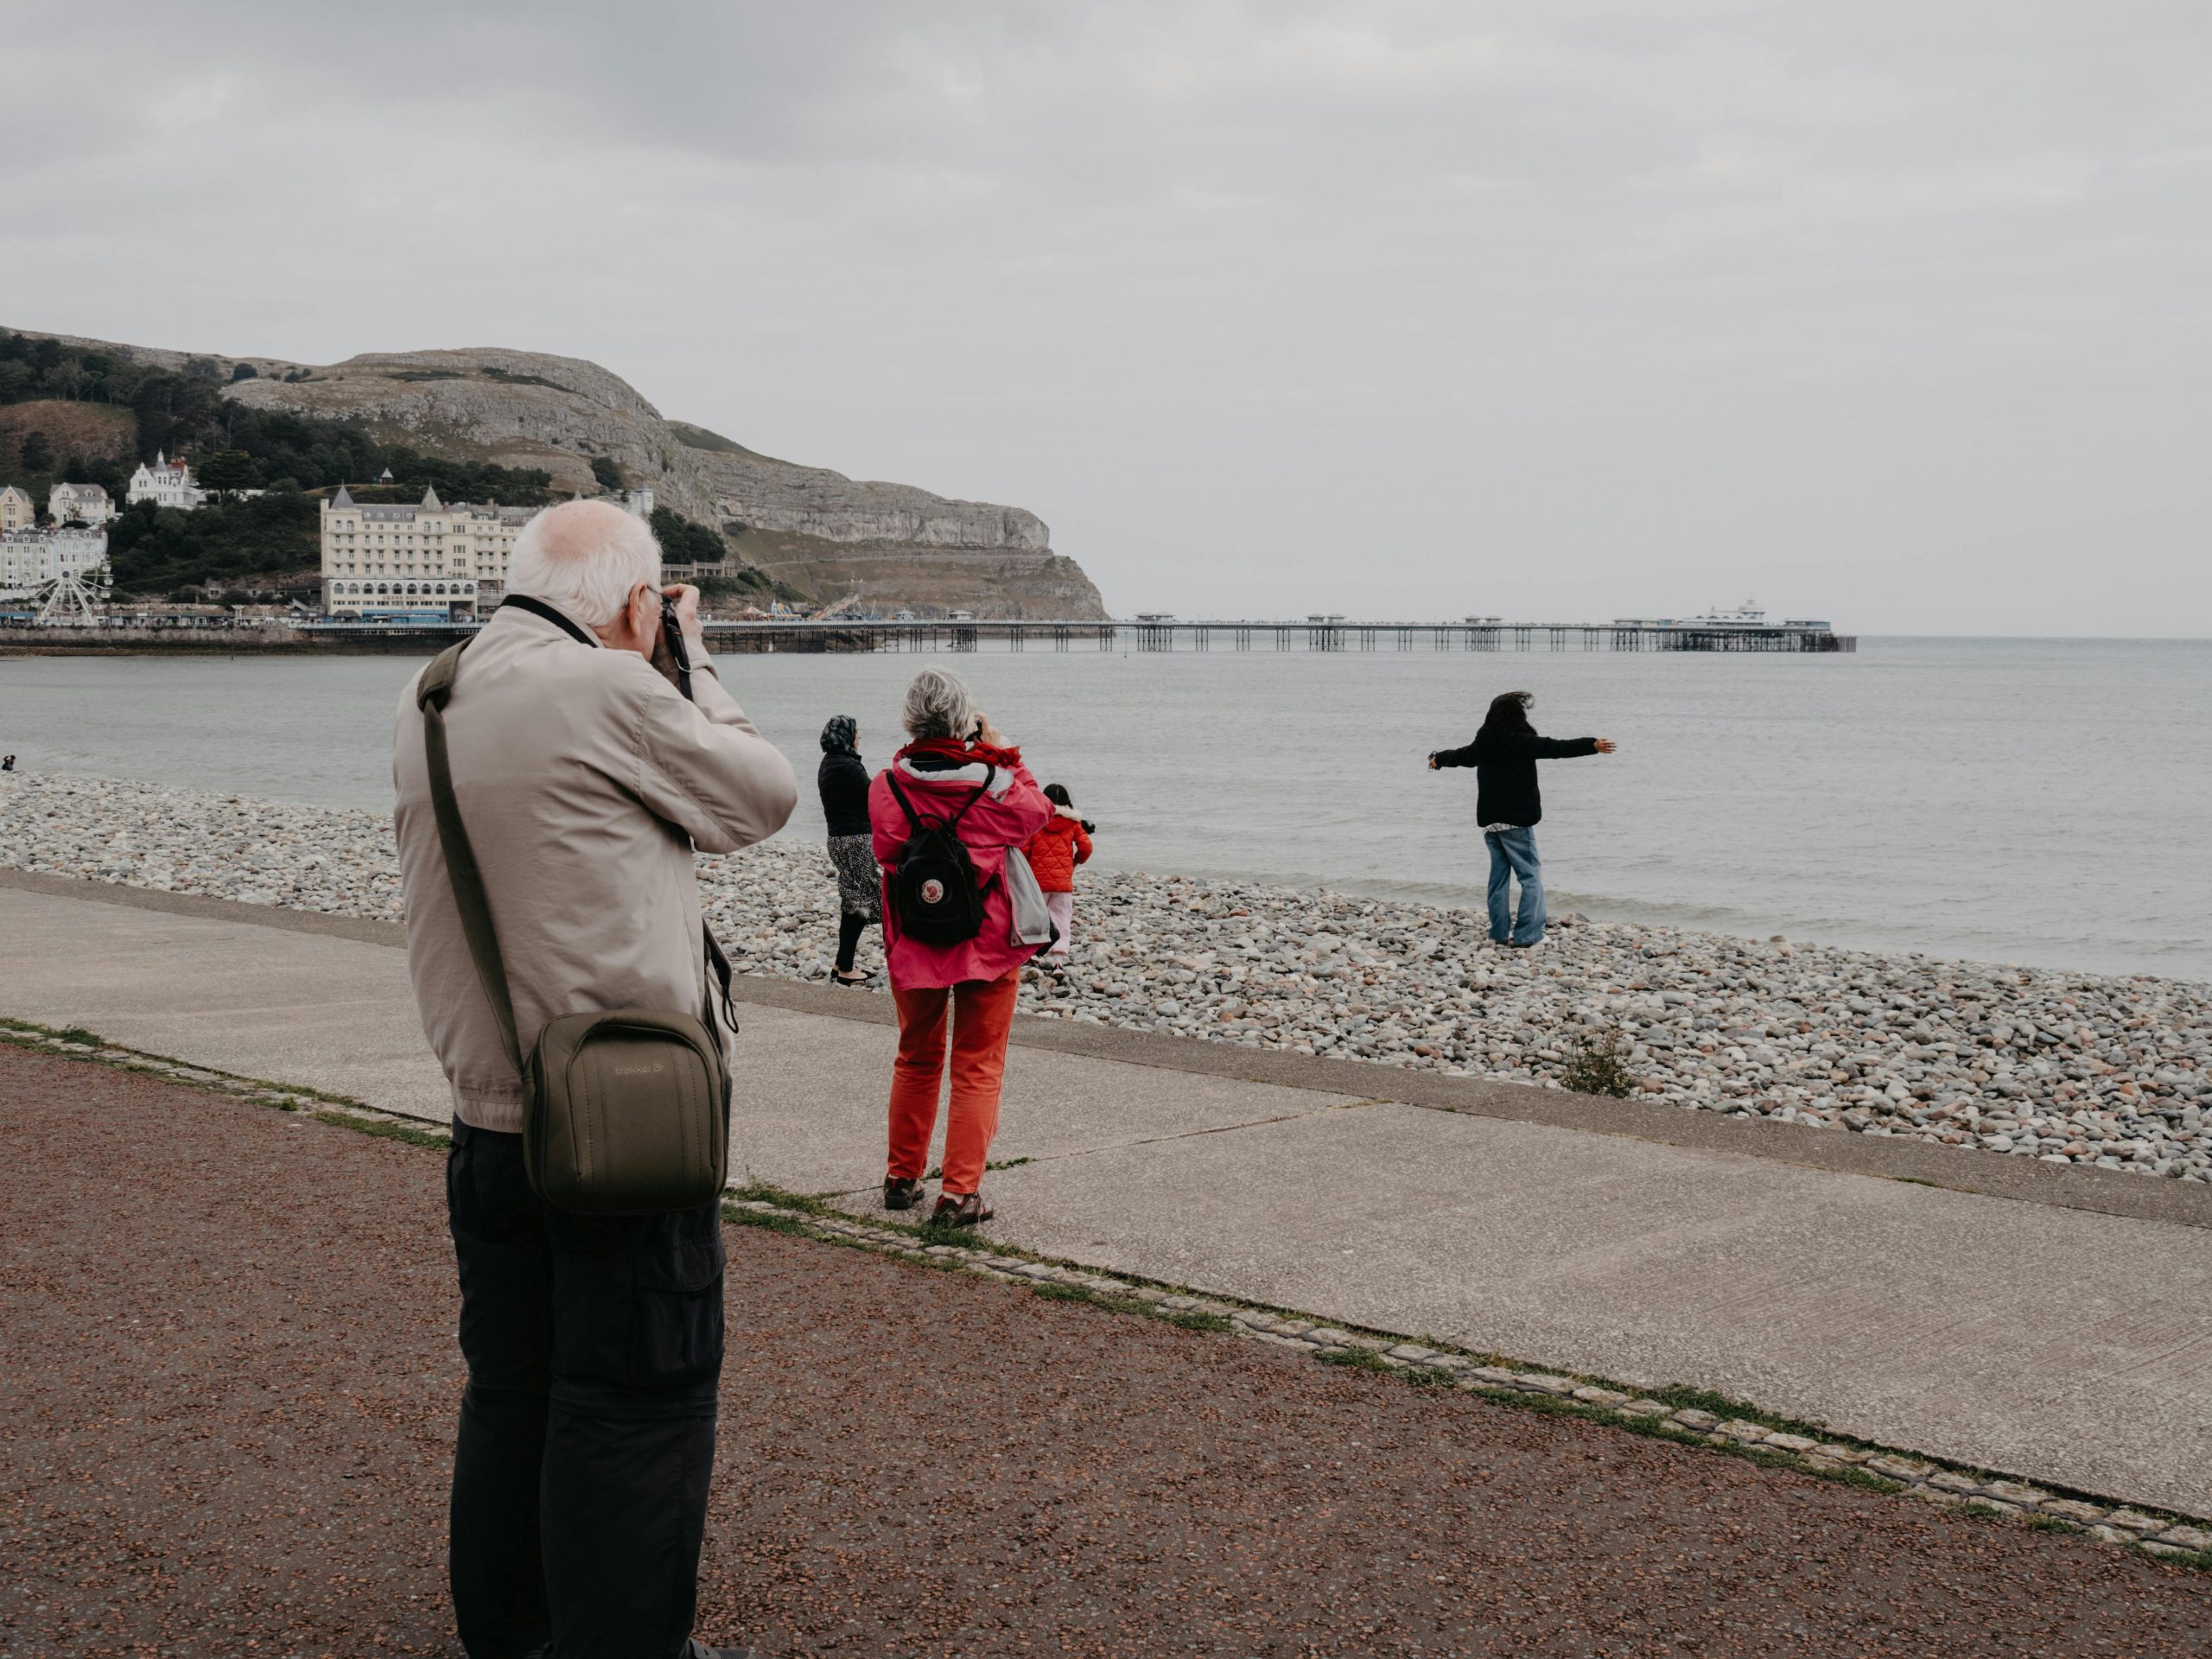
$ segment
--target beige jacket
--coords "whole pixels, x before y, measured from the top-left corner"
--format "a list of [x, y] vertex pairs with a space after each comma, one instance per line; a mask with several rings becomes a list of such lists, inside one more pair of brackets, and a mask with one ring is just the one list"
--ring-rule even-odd
[[[692, 849], [726, 854], [766, 838], [784, 825], [797, 800], [791, 764], [753, 728], [708, 664], [693, 670], [694, 704], [637, 653], [584, 645], [552, 621], [511, 606], [499, 610], [464, 652], [445, 715], [456, 799], [485, 882], [525, 1055], [545, 1023], [561, 1014], [624, 1006], [702, 1011], [706, 980]], [[451, 893], [429, 791], [421, 717], [411, 680], [398, 709], [395, 745], [396, 826], [406, 910], [410, 965], [424, 1029], [453, 1088], [455, 1115], [474, 1128], [513, 1133], [521, 1128], [520, 1086], [474, 969]]]

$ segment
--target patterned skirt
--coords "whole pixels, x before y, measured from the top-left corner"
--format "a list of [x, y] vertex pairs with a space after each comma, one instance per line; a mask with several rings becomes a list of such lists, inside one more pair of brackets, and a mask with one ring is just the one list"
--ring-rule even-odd
[[872, 835], [862, 834], [829, 837], [827, 844], [829, 858], [838, 886], [842, 912], [873, 922], [880, 921], [881, 874], [874, 855]]

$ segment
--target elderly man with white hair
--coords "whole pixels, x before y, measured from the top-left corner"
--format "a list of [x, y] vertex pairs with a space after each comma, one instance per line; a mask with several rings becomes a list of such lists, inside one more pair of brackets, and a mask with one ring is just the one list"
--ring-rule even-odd
[[[461, 1294], [460, 1341], [467, 1366], [451, 1498], [449, 1567], [459, 1635], [472, 1659], [709, 1656], [690, 1637], [724, 1341], [719, 1204], [654, 1216], [578, 1216], [548, 1206], [535, 1192], [522, 1155], [523, 1089], [464, 932], [435, 818], [422, 714], [411, 683], [398, 712], [393, 769], [410, 969], [425, 1030], [451, 1084], [454, 1118], [447, 1192]], [[793, 770], [725, 691], [703, 646], [695, 588], [661, 587], [659, 549], [644, 522], [607, 504], [581, 500], [542, 512], [516, 538], [507, 598], [459, 658], [443, 715], [454, 798], [480, 874], [518, 1030], [535, 1033], [556, 1016], [620, 1007], [711, 1010], [692, 852], [740, 849], [781, 829], [797, 799]], [[680, 671], [663, 630], [664, 597], [671, 600], [692, 668]]]

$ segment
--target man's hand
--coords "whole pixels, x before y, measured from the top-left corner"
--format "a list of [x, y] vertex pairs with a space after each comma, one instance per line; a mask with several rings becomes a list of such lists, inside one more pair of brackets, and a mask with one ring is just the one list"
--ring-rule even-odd
[[[662, 605], [673, 601], [678, 629], [683, 639], [686, 663], [696, 668], [706, 660], [707, 654], [698, 609], [698, 590], [680, 583], [658, 590]], [[649, 660], [652, 666], [688, 697], [690, 693], [676, 657], [676, 642], [669, 639], [665, 614], [661, 606], [655, 606]]]
[[697, 641], [703, 645], [703, 631], [699, 612], [700, 594], [696, 588], [685, 584], [674, 584], [662, 589], [664, 595], [675, 601], [677, 620], [681, 630], [688, 640]]
[[1428, 758], [1427, 763], [1427, 769], [1433, 771], [1440, 769], [1439, 763], [1435, 754], [1432, 753]]
[[1618, 745], [1611, 740], [1602, 738], [1594, 739], [1596, 752], [1602, 754], [1614, 753]]

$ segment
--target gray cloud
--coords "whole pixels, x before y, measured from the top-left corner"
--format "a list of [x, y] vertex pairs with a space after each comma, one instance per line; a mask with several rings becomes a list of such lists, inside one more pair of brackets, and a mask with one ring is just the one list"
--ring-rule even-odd
[[596, 358], [664, 408], [779, 454], [1035, 508], [1121, 607], [1598, 616], [1743, 597], [1876, 631], [2212, 632], [2195, 416], [2207, 365], [2212, 20], [2196, 5], [2033, 0], [1783, 7], [1744, 0], [1556, 0], [1538, 3], [567, 5], [115, 4], [98, 10], [17, 3], [0, 139], [8, 279], [0, 321], [133, 340], [321, 359], [403, 346], [504, 343]]

